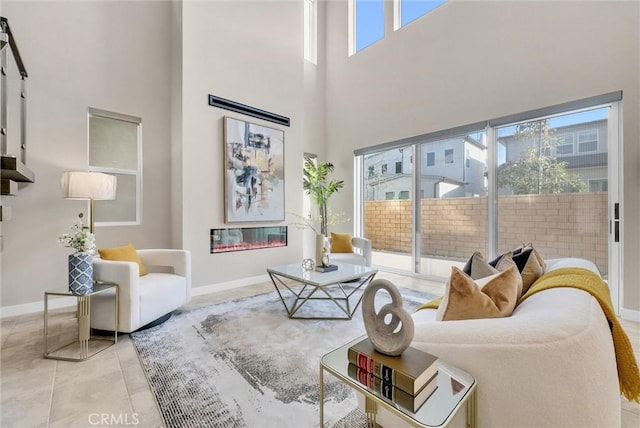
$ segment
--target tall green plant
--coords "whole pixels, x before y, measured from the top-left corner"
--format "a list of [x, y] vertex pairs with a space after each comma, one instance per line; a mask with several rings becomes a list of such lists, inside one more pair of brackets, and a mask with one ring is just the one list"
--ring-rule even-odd
[[314, 161], [309, 158], [305, 158], [303, 180], [303, 187], [305, 191], [311, 198], [318, 207], [319, 213], [320, 230], [322, 235], [327, 236], [328, 215], [327, 204], [330, 197], [345, 185], [343, 180], [334, 180], [328, 181], [328, 175], [334, 171], [334, 165], [329, 162], [320, 162], [316, 165]]

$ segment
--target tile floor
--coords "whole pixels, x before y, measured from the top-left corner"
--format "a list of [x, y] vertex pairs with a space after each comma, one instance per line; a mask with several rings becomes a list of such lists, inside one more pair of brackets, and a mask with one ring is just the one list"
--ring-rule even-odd
[[[89, 427], [102, 425], [126, 427], [135, 426], [149, 428], [163, 426], [161, 417], [139, 362], [133, 344], [128, 335], [119, 336], [117, 345], [82, 363], [43, 359], [43, 316], [39, 313], [3, 319], [0, 325], [1, 348], [0, 361], [1, 384], [0, 395], [0, 428], [51, 427]], [[270, 282], [194, 297], [189, 307], [198, 307], [273, 290]], [[443, 285], [409, 277], [381, 272], [378, 277], [388, 278], [398, 285], [421, 290], [438, 295], [443, 292]], [[621, 399], [622, 427], [640, 427], [640, 405]], [[636, 357], [640, 359], [640, 329], [637, 323], [622, 321], [635, 348]]]

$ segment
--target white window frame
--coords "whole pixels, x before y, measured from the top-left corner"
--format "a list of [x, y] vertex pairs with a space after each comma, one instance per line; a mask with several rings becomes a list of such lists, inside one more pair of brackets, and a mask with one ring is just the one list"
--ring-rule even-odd
[[88, 164], [88, 171], [108, 173], [106, 174], [130, 175], [136, 177], [136, 211], [135, 220], [129, 221], [96, 221], [94, 226], [131, 226], [140, 225], [142, 216], [142, 119], [138, 117], [93, 108], [89, 107], [87, 117], [87, 155], [88, 163], [90, 163], [89, 151], [91, 143], [90, 136], [90, 121], [91, 117], [98, 117], [123, 121], [132, 123], [137, 125], [137, 169], [133, 170], [98, 166]]
[[303, 0], [304, 2], [304, 59], [314, 64], [317, 64], [317, 0]]
[[[580, 154], [590, 153], [594, 153], [598, 152], [599, 144], [599, 133], [597, 129], [593, 129], [591, 130], [582, 130], [577, 132], [577, 153]], [[594, 150], [589, 150], [583, 151], [580, 149], [582, 144], [591, 143], [595, 141], [596, 146]], [[595, 133], [595, 139], [591, 138], [586, 140], [582, 140], [581, 137], [587, 133]]]

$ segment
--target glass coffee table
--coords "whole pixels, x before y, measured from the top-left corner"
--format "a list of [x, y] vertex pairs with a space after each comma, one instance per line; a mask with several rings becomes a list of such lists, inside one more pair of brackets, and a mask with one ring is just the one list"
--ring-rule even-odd
[[[266, 269], [290, 318], [295, 319], [340, 319], [351, 320], [362, 299], [362, 293], [357, 296], [357, 292], [372, 281], [378, 271], [374, 268], [344, 263], [334, 263], [339, 268], [334, 271], [321, 273], [314, 270], [305, 270], [300, 263], [273, 267]], [[299, 309], [309, 302], [314, 300], [331, 301], [340, 309], [341, 316], [317, 316], [313, 314], [305, 316], [297, 315]]]
[[328, 353], [321, 358], [320, 365], [320, 427], [324, 427], [324, 371], [329, 372], [341, 381], [364, 396], [366, 401], [365, 406], [368, 422], [374, 426], [378, 406], [385, 408], [398, 417], [415, 427], [446, 427], [464, 404], [467, 406], [467, 415], [466, 426], [470, 428], [476, 428], [476, 380], [472, 375], [441, 360], [438, 361], [437, 388], [421, 406], [414, 413], [384, 397], [378, 392], [369, 388], [352, 377], [349, 373], [348, 348], [366, 337], [362, 336]]

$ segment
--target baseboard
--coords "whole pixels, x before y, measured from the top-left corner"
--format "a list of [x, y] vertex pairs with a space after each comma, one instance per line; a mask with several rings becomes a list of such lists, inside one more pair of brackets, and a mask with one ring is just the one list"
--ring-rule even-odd
[[[4, 307], [0, 307], [0, 319], [16, 316], [25, 315], [35, 313], [40, 313], [44, 312], [44, 300], [34, 302]], [[70, 307], [77, 305], [77, 299], [73, 297], [67, 297], [53, 298], [49, 297], [49, 310]]]
[[[192, 296], [195, 296], [233, 289], [268, 281], [270, 277], [266, 274], [247, 278], [192, 288], [191, 292]], [[44, 310], [44, 302], [42, 300], [34, 302], [4, 307], [0, 307], [0, 319], [16, 316], [25, 315], [35, 313], [42, 313]], [[78, 300], [74, 298], [60, 297], [62, 298], [49, 298], [49, 310], [75, 306]]]
[[192, 296], [196, 296], [200, 295], [213, 293], [215, 292], [233, 289], [255, 284], [269, 281], [269, 276], [265, 274], [252, 277], [246, 278], [203, 286], [192, 288], [191, 291]]

